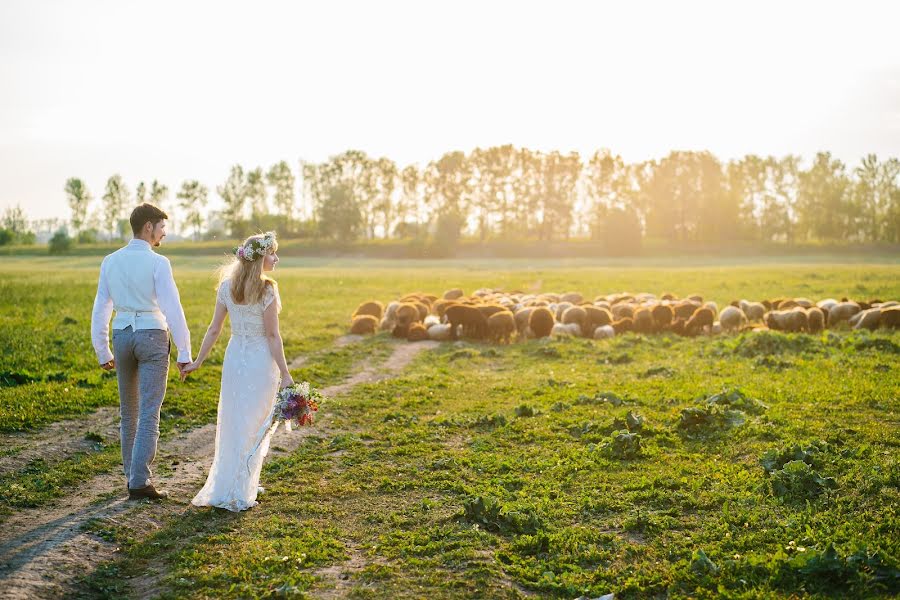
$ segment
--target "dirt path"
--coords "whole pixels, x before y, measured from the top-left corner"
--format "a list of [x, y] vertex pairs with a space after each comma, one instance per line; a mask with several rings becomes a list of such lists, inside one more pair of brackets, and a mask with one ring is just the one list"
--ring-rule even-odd
[[[156, 470], [163, 485], [170, 493], [170, 500], [160, 503], [128, 503], [123, 477], [116, 473], [103, 474], [83, 483], [68, 495], [48, 505], [16, 512], [0, 527], [0, 598], [59, 597], [71, 592], [77, 582], [73, 574], [90, 574], [100, 563], [113, 559], [118, 547], [83, 529], [92, 519], [102, 519], [104, 523], [127, 522], [129, 531], [144, 533], [137, 538], [152, 534], [171, 518], [190, 510], [189, 500], [202, 484], [214, 451], [215, 424], [213, 423], [161, 442], [156, 462]], [[345, 393], [356, 385], [390, 378], [406, 367], [419, 352], [436, 346], [435, 341], [411, 344], [398, 343], [385, 363], [377, 365], [367, 364], [343, 383], [324, 389], [323, 394], [333, 397]], [[296, 449], [308, 435], [334, 435], [329, 413], [321, 414], [316, 427], [287, 432], [280, 428], [272, 439], [270, 455], [276, 456]], [[86, 431], [97, 431], [98, 423], [93, 417], [78, 425], [62, 424], [55, 430], [65, 436], [56, 440], [55, 452], [78, 443]], [[139, 598], [155, 590], [153, 583], [163, 575], [151, 573], [129, 583]], [[42, 432], [34, 437], [35, 442], [45, 444], [45, 450], [52, 445], [50, 436]]]

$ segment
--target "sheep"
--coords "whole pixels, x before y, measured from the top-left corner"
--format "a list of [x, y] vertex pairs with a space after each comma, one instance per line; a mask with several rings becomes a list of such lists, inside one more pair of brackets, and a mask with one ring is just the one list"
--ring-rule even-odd
[[746, 317], [749, 321], [762, 321], [766, 311], [766, 306], [759, 302], [752, 302], [744, 300], [740, 300], [739, 306]]
[[719, 313], [717, 304], [713, 301], [708, 301], [703, 304], [703, 306], [710, 308], [713, 312], [715, 314]]
[[399, 302], [391, 301], [387, 306], [379, 328], [383, 331], [393, 330], [396, 325], [396, 312], [400, 304]]
[[611, 312], [614, 320], [620, 320], [624, 318], [633, 318], [634, 306], [629, 303], [613, 303]]
[[670, 292], [664, 292], [660, 297], [661, 300], [666, 301], [672, 301], [677, 300], [677, 296]]
[[718, 335], [722, 333], [723, 327], [720, 321], [715, 321], [710, 328], [709, 335]]
[[448, 307], [460, 303], [456, 300], [437, 299], [432, 306], [432, 309], [437, 316], [442, 320], [444, 316], [445, 312]]
[[715, 314], [710, 307], [701, 307], [696, 310], [685, 325], [685, 334], [689, 336], [698, 335], [705, 327], [711, 327], [715, 319]]
[[535, 307], [529, 315], [528, 325], [535, 337], [539, 338], [548, 337], [552, 330], [555, 321], [554, 316], [550, 309], [545, 307]]
[[443, 295], [443, 299], [448, 300], [455, 300], [461, 298], [464, 294], [463, 289], [456, 288], [445, 291]]
[[585, 305], [580, 308], [583, 308], [586, 316], [583, 325], [588, 332], [593, 331], [599, 326], [611, 324], [613, 319], [610, 311], [606, 308], [588, 305]]
[[369, 314], [359, 314], [361, 315], [354, 316], [351, 323], [350, 333], [359, 335], [368, 334], [374, 334], [379, 323], [378, 319], [374, 316]]
[[893, 305], [881, 311], [881, 326], [887, 328], [895, 329], [900, 328], [900, 306]]
[[702, 305], [703, 303], [703, 298], [701, 295], [697, 294], [692, 294], [687, 297], [687, 300], [691, 301], [697, 304], [698, 305]]
[[558, 322], [553, 325], [550, 336], [555, 337], [568, 337], [573, 336], [577, 337], [581, 335], [581, 326], [577, 323], [572, 323], [566, 324]]
[[827, 323], [829, 327], [833, 327], [839, 323], [848, 319], [862, 310], [858, 303], [850, 301], [841, 301], [841, 302], [832, 307], [828, 312], [828, 316]]
[[559, 301], [562, 302], [567, 302], [574, 305], [581, 304], [584, 299], [581, 293], [573, 292], [569, 292], [561, 295]]
[[484, 316], [487, 320], [495, 313], [507, 311], [507, 309], [499, 305], [495, 304], [484, 304], [476, 307]]
[[548, 307], [554, 311], [556, 320], [561, 322], [562, 317], [566, 310], [574, 306], [571, 302], [560, 302], [557, 304], [552, 304]]
[[838, 301], [832, 298], [830, 298], [821, 300], [816, 303], [816, 307], [820, 308], [824, 312], [827, 314], [831, 309], [838, 304]]
[[384, 307], [382, 303], [376, 300], [372, 300], [360, 304], [354, 312], [352, 317], [363, 315], [370, 315], [376, 318], [376, 322], [380, 320], [384, 313]]
[[747, 318], [743, 310], [740, 308], [729, 305], [723, 309], [719, 314], [719, 321], [723, 330], [728, 331], [733, 331], [737, 330], [747, 322]]
[[587, 317], [587, 313], [585, 309], [579, 306], [571, 306], [563, 313], [561, 321], [565, 324], [577, 323], [582, 328]]
[[407, 340], [411, 342], [425, 341], [429, 338], [427, 330], [422, 323], [417, 322], [410, 325], [407, 336]]
[[613, 329], [616, 335], [618, 335], [627, 331], [633, 331], [633, 322], [630, 317], [626, 317], [613, 322], [612, 325]]
[[488, 328], [490, 339], [497, 343], [510, 343], [512, 334], [516, 331], [515, 317], [509, 310], [493, 313], [488, 319]]
[[694, 302], [690, 300], [685, 300], [680, 302], [673, 307], [674, 317], [688, 320], [700, 306], [700, 302]]
[[663, 304], [657, 304], [652, 307], [651, 312], [657, 330], [662, 330], [670, 325], [674, 317], [674, 312], [671, 306]]
[[440, 318], [435, 315], [427, 315], [423, 322], [426, 329], [428, 329], [435, 325], [440, 324]]
[[604, 339], [611, 338], [615, 336], [615, 331], [612, 325], [606, 324], [597, 327], [594, 331], [593, 338], [596, 339]]
[[641, 307], [634, 311], [633, 316], [633, 328], [635, 332], [646, 334], [653, 333], [655, 329], [655, 323], [653, 318], [651, 309], [645, 307]]
[[407, 337], [408, 331], [411, 324], [419, 320], [419, 311], [415, 304], [409, 303], [401, 303], [396, 310], [396, 323], [391, 334], [395, 337], [399, 337], [403, 338]]
[[487, 320], [481, 312], [476, 308], [472, 306], [457, 304], [446, 309], [445, 317], [452, 327], [451, 332], [451, 339], [456, 340], [458, 336], [458, 328], [462, 326], [463, 334], [476, 339], [484, 339], [488, 334]]
[[430, 312], [430, 308], [422, 302], [418, 301], [411, 302], [416, 308], [418, 312], [418, 320], [423, 322]]
[[806, 298], [794, 298], [793, 301], [796, 305], [806, 309], [807, 309], [812, 307], [816, 305], [810, 300]]
[[451, 338], [451, 329], [453, 327], [449, 324], [440, 323], [432, 326], [427, 329], [427, 335], [429, 339], [436, 341], [449, 341]]
[[818, 307], [812, 307], [807, 310], [807, 326], [808, 332], [813, 334], [821, 332], [825, 326], [825, 311]]
[[864, 329], [874, 330], [878, 328], [881, 320], [881, 308], [869, 308], [858, 313], [849, 319], [850, 326], [854, 329]]
[[515, 312], [515, 319], [517, 330], [520, 336], [523, 336], [526, 329], [527, 329], [531, 312], [535, 309], [532, 307], [525, 307]]
[[770, 311], [765, 315], [765, 324], [769, 329], [790, 332], [800, 332], [808, 329], [808, 319], [806, 311], [802, 308], [798, 306], [791, 309]]

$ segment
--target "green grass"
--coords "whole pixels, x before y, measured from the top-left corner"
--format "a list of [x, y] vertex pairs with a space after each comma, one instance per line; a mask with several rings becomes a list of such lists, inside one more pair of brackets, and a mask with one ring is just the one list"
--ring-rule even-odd
[[[361, 566], [349, 576], [351, 598], [593, 597], [615, 591], [618, 597], [885, 597], [900, 592], [898, 421], [900, 378], [900, 333], [828, 332], [820, 336], [761, 334], [690, 339], [628, 335], [604, 341], [574, 339], [496, 347], [473, 344], [444, 345], [419, 357], [400, 378], [358, 387], [328, 404], [341, 435], [309, 437], [298, 451], [265, 464], [261, 505], [241, 515], [194, 509], [166, 522], [150, 538], [138, 540], [132, 531], [98, 521], [89, 528], [122, 544], [124, 556], [85, 578], [81, 591], [89, 597], [127, 596], [127, 580], [154, 565], [169, 565], [158, 590], [163, 597], [261, 597], [318, 592], [335, 584], [323, 570], [350, 562]], [[356, 303], [371, 297], [386, 301], [413, 290], [438, 292], [452, 286], [583, 292], [587, 296], [621, 290], [702, 294], [722, 304], [734, 298], [854, 296], [900, 298], [900, 267], [889, 265], [686, 266], [681, 268], [529, 268], [497, 262], [440, 268], [296, 267], [280, 272], [286, 344], [312, 358], [294, 375], [323, 386], [345, 377], [360, 358], [386, 355], [386, 340], [376, 336], [361, 346], [329, 349]], [[94, 272], [77, 269], [65, 275], [18, 271], [0, 274], [2, 288], [39, 299], [46, 312], [34, 317], [10, 302], [0, 335], [33, 317], [36, 350], [21, 362], [4, 358], [0, 368], [27, 371], [40, 381], [2, 388], [4, 428], [32, 427], [115, 400], [115, 383], [96, 376], [86, 330]], [[165, 406], [178, 426], [213, 419], [223, 341], [206, 370], [187, 384], [172, 382]], [[174, 261], [197, 347], [213, 298], [207, 274]], [[40, 401], [42, 386], [75, 385], [81, 376], [84, 396], [47, 414]], [[65, 314], [84, 321], [64, 336], [54, 326]], [[45, 381], [50, 370], [66, 372], [65, 380]], [[90, 354], [86, 360], [68, 355], [79, 349]], [[716, 397], [723, 389], [741, 393]]]

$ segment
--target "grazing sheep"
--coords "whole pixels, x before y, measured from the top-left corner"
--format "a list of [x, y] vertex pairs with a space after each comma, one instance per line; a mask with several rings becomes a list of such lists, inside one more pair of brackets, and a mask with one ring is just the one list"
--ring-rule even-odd
[[523, 336], [525, 331], [528, 327], [530, 315], [534, 308], [532, 307], [525, 307], [515, 312], [515, 319], [517, 330], [520, 336]]
[[851, 301], [842, 301], [830, 309], [828, 313], [827, 326], [832, 327], [843, 321], [849, 320], [849, 318], [860, 312], [861, 308], [858, 303]]
[[497, 343], [510, 343], [512, 335], [516, 330], [515, 317], [509, 310], [493, 313], [488, 319], [488, 328], [490, 339]]
[[718, 335], [722, 333], [723, 327], [720, 321], [715, 321], [711, 326], [709, 331], [710, 335]]
[[646, 307], [641, 307], [634, 311], [633, 316], [633, 328], [636, 333], [649, 334], [655, 332], [655, 323], [653, 318], [651, 309]]
[[553, 326], [551, 330], [551, 337], [579, 337], [581, 334], [581, 328], [579, 324], [573, 323], [566, 324], [557, 322]]
[[424, 327], [427, 329], [435, 325], [440, 324], [440, 318], [435, 315], [427, 315], [423, 322]]
[[455, 300], [461, 298], [464, 294], [463, 290], [458, 288], [454, 288], [446, 291], [443, 295], [443, 299], [448, 300]]
[[613, 322], [611, 325], [616, 335], [629, 331], [633, 331], [633, 323], [632, 318], [626, 317]]
[[634, 306], [629, 303], [614, 303], [611, 310], [613, 318], [616, 320], [620, 320], [624, 318], [632, 318], [634, 313]]
[[417, 323], [412, 324], [409, 328], [407, 338], [408, 341], [412, 342], [425, 341], [429, 338], [427, 330], [422, 323]]
[[418, 321], [423, 321], [427, 317], [430, 312], [429, 307], [425, 304], [419, 301], [415, 301], [411, 303], [417, 308], [418, 314]]
[[380, 320], [384, 313], [384, 308], [383, 303], [373, 300], [360, 304], [354, 312], [352, 316], [355, 317], [361, 315], [370, 315], [376, 318], [376, 322]]
[[753, 302], [742, 300], [738, 303], [741, 309], [748, 320], [753, 321], [762, 321], [766, 311], [765, 305], [759, 302]]
[[593, 338], [596, 339], [604, 339], [613, 338], [615, 335], [615, 331], [612, 325], [606, 324], [597, 327], [594, 331]]
[[486, 304], [477, 306], [477, 309], [488, 319], [494, 314], [500, 312], [508, 312], [506, 308], [497, 304]]
[[690, 300], [685, 300], [680, 302], [673, 307], [674, 314], [676, 318], [680, 318], [686, 320], [688, 320], [700, 306], [700, 302], [694, 302]]
[[350, 329], [350, 333], [359, 335], [368, 334], [374, 334], [379, 323], [378, 319], [374, 316], [369, 314], [362, 314], [353, 317]]
[[546, 307], [535, 307], [529, 315], [528, 325], [535, 337], [539, 338], [548, 337], [552, 331], [555, 320], [552, 312]]
[[743, 310], [740, 308], [728, 305], [727, 307], [723, 308], [719, 315], [719, 321], [723, 330], [728, 331], [736, 331], [747, 322], [747, 318]]
[[893, 305], [881, 311], [881, 326], [887, 328], [895, 329], [900, 328], [900, 306]]
[[444, 316], [445, 312], [448, 307], [460, 303], [456, 300], [437, 299], [432, 306], [434, 312], [442, 321]]
[[698, 294], [688, 295], [687, 299], [697, 304], [698, 305], [702, 305], [703, 303], [703, 297]]
[[401, 303], [396, 310], [396, 323], [391, 334], [395, 337], [406, 338], [411, 324], [419, 320], [419, 310], [414, 303]]
[[610, 311], [606, 308], [588, 305], [581, 306], [585, 311], [586, 317], [583, 325], [586, 331], [593, 331], [599, 326], [611, 324], [613, 319]]
[[657, 304], [652, 307], [651, 312], [657, 330], [662, 330], [670, 325], [674, 317], [674, 312], [671, 306], [663, 304]]
[[809, 299], [800, 297], [802, 298], [794, 298], [793, 301], [796, 305], [806, 309], [807, 309], [812, 307], [816, 305]]
[[583, 307], [577, 306], [570, 306], [564, 313], [561, 320], [563, 324], [577, 323], [581, 328], [585, 323], [587, 316], [587, 312]]
[[549, 308], [554, 311], [556, 320], [561, 322], [562, 317], [566, 310], [574, 306], [571, 302], [561, 302], [555, 305], [551, 304]]
[[805, 310], [798, 306], [791, 309], [770, 311], [765, 315], [765, 324], [769, 329], [790, 332], [800, 332], [806, 330], [808, 326], [808, 318]]
[[660, 299], [664, 301], [672, 301], [677, 300], [677, 296], [669, 292], [666, 292], [661, 295]]
[[488, 331], [487, 320], [481, 312], [476, 308], [472, 306], [458, 304], [447, 308], [445, 317], [452, 327], [451, 330], [451, 339], [456, 340], [458, 336], [458, 328], [462, 328], [463, 334], [474, 339], [484, 339], [487, 335]]
[[821, 309], [827, 314], [831, 309], [838, 304], [838, 301], [832, 298], [824, 299], [817, 302], [816, 306]]
[[427, 331], [428, 338], [435, 341], [449, 341], [451, 338], [451, 333], [452, 325], [442, 323], [440, 324], [434, 325], [428, 328]]
[[685, 330], [687, 319], [680, 317], [676, 317], [672, 322], [668, 328], [668, 330], [677, 335], [685, 336]]
[[869, 308], [871, 309], [864, 310], [851, 317], [848, 322], [853, 329], [865, 329], [874, 330], [879, 327], [881, 318], [881, 308]]
[[567, 302], [574, 305], [581, 304], [584, 300], [582, 294], [575, 292], [569, 292], [561, 295], [559, 302]]
[[396, 312], [399, 307], [400, 303], [395, 301], [393, 301], [388, 304], [379, 328], [384, 331], [393, 330], [396, 325]]
[[713, 301], [708, 301], [703, 304], [703, 306], [710, 308], [713, 312], [715, 314], [719, 313], [717, 304]]
[[825, 311], [817, 307], [812, 307], [807, 310], [807, 328], [810, 334], [819, 333], [825, 329]]
[[698, 335], [705, 327], [711, 327], [715, 320], [715, 314], [710, 307], [701, 307], [696, 310], [685, 325], [685, 335], [692, 336]]

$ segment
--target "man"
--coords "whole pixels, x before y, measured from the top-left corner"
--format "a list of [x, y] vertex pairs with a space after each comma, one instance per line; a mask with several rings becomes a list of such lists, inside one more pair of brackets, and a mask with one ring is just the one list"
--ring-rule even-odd
[[[120, 402], [122, 459], [129, 492], [129, 499], [162, 499], [168, 496], [167, 492], [155, 489], [151, 481], [151, 464], [155, 458], [159, 436], [160, 409], [166, 392], [171, 344], [169, 337], [170, 330], [178, 351], [177, 362], [179, 371], [192, 362], [190, 336], [169, 260], [153, 251], [166, 235], [165, 228], [166, 213], [151, 204], [144, 203], [133, 210], [129, 220], [135, 237], [126, 246], [105, 257], [101, 265], [97, 292], [93, 306], [91, 330], [93, 346], [103, 370], [116, 369]], [[109, 321], [114, 308], [116, 313], [112, 323], [113, 353], [109, 348]]]

